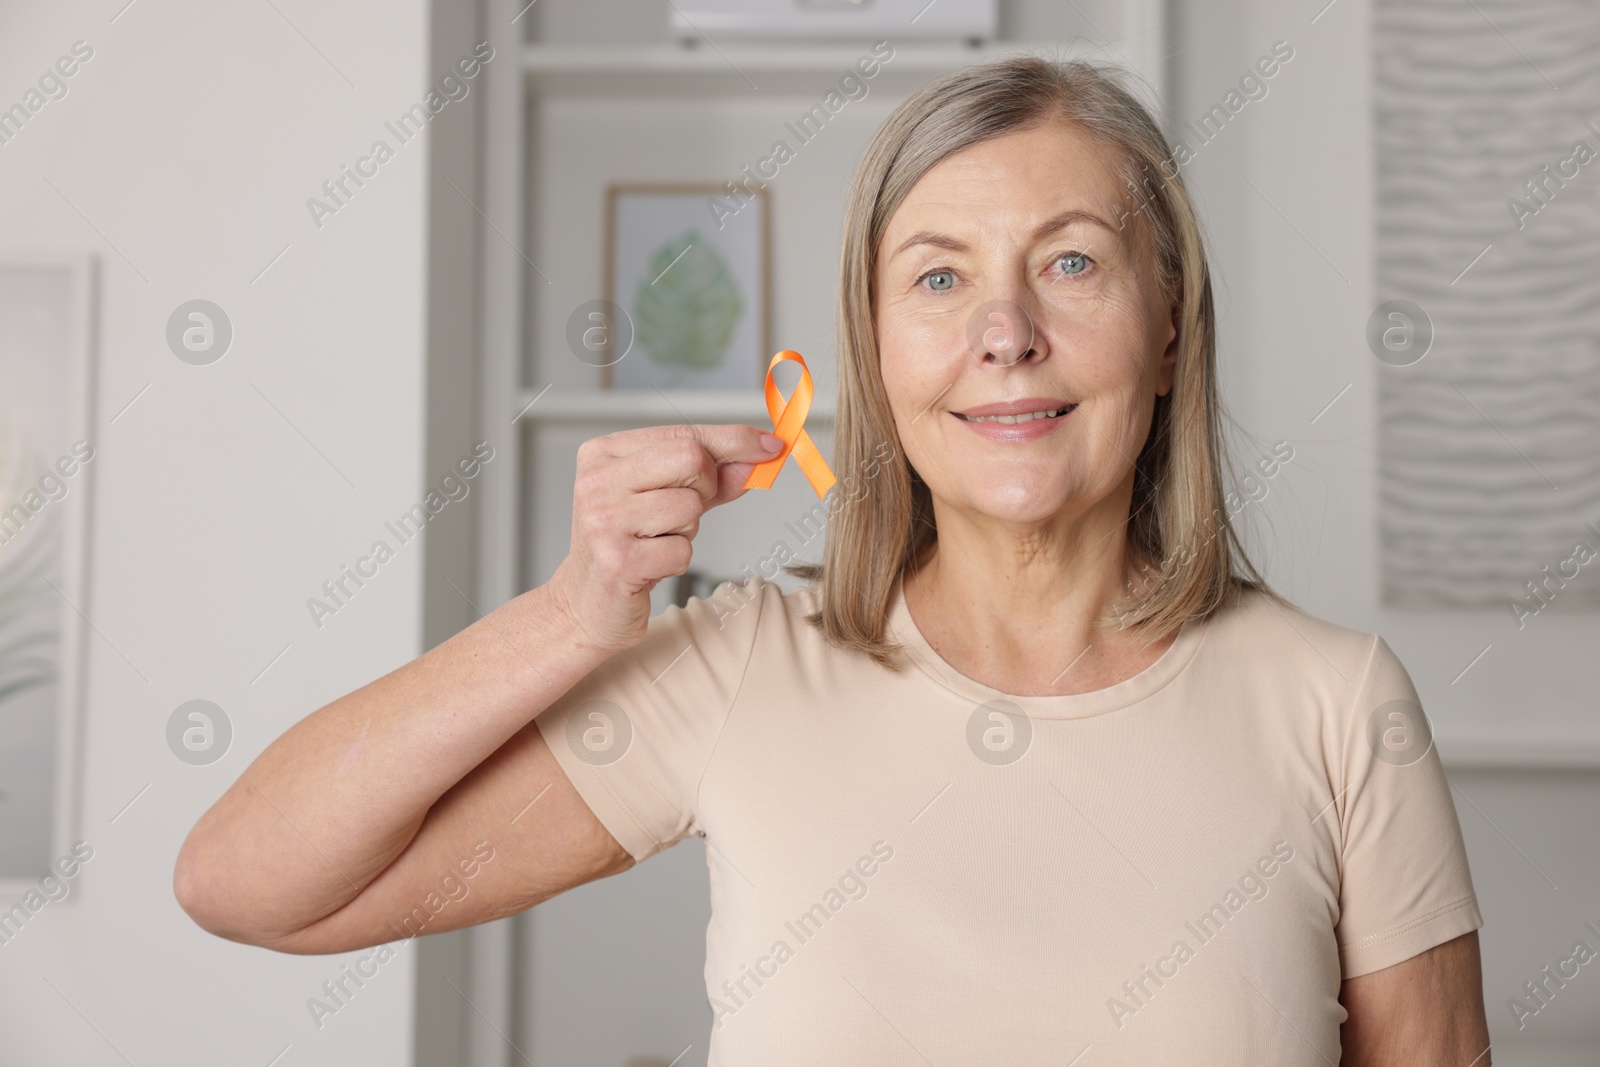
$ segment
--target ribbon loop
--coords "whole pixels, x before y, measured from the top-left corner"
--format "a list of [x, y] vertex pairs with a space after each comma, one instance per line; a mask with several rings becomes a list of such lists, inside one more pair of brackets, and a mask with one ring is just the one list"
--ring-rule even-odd
[[[804, 357], [792, 350], [781, 350], [769, 362], [765, 385], [765, 402], [774, 426], [774, 434], [784, 443], [781, 451], [772, 458], [757, 464], [750, 474], [743, 488], [770, 488], [783, 464], [791, 455], [819, 497], [823, 498], [836, 482], [836, 478], [804, 427], [813, 397], [813, 384]], [[797, 362], [800, 367], [800, 380], [786, 402], [774, 381], [774, 369], [783, 361]]]

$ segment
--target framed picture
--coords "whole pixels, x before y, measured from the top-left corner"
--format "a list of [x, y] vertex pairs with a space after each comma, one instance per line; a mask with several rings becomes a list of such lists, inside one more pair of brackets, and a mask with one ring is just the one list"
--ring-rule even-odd
[[0, 724], [0, 888], [34, 884], [69, 848], [77, 826], [79, 728], [82, 708], [85, 619], [92, 614], [87, 593], [87, 535], [95, 452], [91, 355], [93, 262], [89, 257], [0, 255], [0, 424]]
[[764, 188], [736, 199], [720, 184], [613, 184], [606, 187], [604, 297], [614, 317], [606, 340], [613, 346], [600, 363], [604, 389], [760, 389], [769, 360], [770, 222], [769, 196]]

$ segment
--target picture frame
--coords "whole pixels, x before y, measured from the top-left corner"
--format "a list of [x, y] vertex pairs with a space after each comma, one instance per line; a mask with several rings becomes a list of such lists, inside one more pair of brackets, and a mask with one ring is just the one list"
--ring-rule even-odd
[[604, 305], [612, 315], [603, 339], [609, 347], [598, 361], [604, 390], [760, 390], [770, 358], [770, 198], [766, 189], [744, 190], [738, 198], [718, 183], [613, 183], [606, 185], [603, 285]]
[[0, 380], [7, 383], [0, 400], [0, 711], [9, 725], [0, 737], [0, 886], [7, 893], [36, 885], [80, 833], [81, 736], [85, 685], [85, 646], [90, 605], [88, 559], [95, 448], [94, 354], [96, 266], [92, 254], [0, 252]]

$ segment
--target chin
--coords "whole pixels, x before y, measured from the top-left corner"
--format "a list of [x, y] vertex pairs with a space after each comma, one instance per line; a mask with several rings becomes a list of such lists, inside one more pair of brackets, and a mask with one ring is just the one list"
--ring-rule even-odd
[[1063, 501], [1042, 495], [1034, 489], [1024, 486], [988, 485], [969, 497], [969, 507], [995, 520], [1018, 523], [1028, 523], [1048, 520], [1060, 512]]

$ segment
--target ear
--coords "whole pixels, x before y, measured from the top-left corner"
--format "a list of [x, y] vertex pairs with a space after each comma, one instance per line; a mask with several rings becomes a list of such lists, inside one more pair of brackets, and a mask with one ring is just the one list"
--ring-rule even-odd
[[1181, 303], [1175, 299], [1170, 304], [1166, 325], [1165, 337], [1166, 343], [1157, 372], [1157, 380], [1156, 395], [1165, 397], [1171, 390], [1175, 382], [1175, 370], [1179, 349], [1179, 333], [1178, 326], [1181, 313]]

